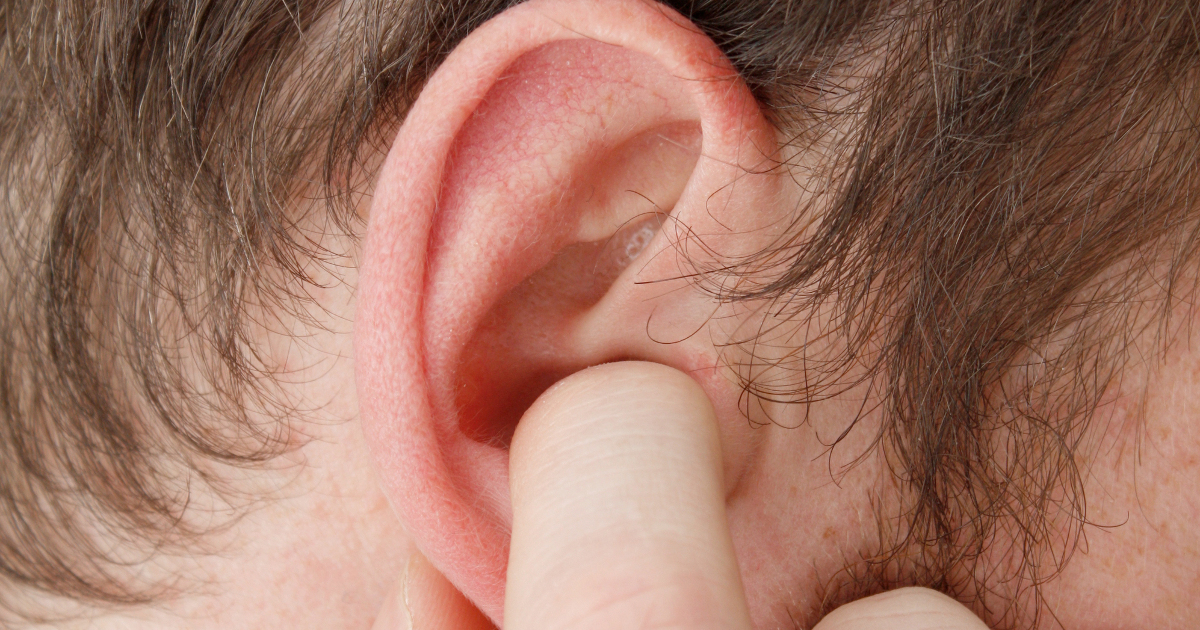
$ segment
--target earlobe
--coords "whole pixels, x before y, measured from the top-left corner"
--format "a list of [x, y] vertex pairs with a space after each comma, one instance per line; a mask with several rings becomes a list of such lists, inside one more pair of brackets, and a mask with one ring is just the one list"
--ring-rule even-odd
[[[426, 556], [495, 621], [501, 618], [509, 523], [506, 440], [526, 406], [550, 382], [593, 363], [630, 358], [663, 362], [692, 373], [713, 399], [719, 415], [736, 415], [736, 393], [719, 371], [711, 337], [693, 334], [715, 308], [709, 296], [688, 289], [687, 281], [641, 284], [688, 275], [677, 249], [681, 225], [719, 241], [721, 234], [745, 235], [773, 221], [763, 209], [779, 201], [778, 178], [760, 174], [773, 158], [774, 135], [747, 89], [713, 43], [672, 10], [642, 0], [534, 0], [507, 11], [468, 37], [432, 77], [401, 127], [380, 175], [373, 201], [360, 279], [355, 336], [356, 370], [363, 426], [392, 505]], [[749, 458], [750, 440], [723, 432], [728, 483]], [[651, 315], [661, 327], [656, 337], [690, 341], [665, 345], [646, 335]]]

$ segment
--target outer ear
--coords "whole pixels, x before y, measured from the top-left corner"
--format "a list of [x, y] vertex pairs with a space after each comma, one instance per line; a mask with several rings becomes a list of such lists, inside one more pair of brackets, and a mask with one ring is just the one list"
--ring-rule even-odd
[[395, 139], [375, 191], [361, 271], [355, 345], [356, 369], [363, 425], [391, 502], [425, 555], [494, 620], [501, 619], [510, 520], [506, 441], [525, 407], [553, 380], [591, 364], [625, 358], [659, 361], [695, 374], [722, 418], [728, 487], [733, 487], [755, 446], [737, 409], [738, 392], [720, 372], [711, 334], [695, 334], [715, 312], [712, 300], [683, 281], [645, 283], [687, 275], [678, 251], [683, 226], [726, 255], [758, 247], [747, 234], [771, 235], [762, 226], [783, 223], [768, 210], [782, 204], [780, 177], [771, 174], [776, 136], [742, 81], [714, 44], [679, 14], [643, 0], [534, 0], [511, 9], [474, 32], [450, 55], [422, 92]]

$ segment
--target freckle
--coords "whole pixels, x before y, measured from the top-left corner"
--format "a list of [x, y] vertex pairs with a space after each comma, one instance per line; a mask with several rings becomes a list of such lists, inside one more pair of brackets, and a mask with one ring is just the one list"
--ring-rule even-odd
[[823, 539], [828, 540], [832, 538], [836, 535], [836, 530], [832, 527], [827, 527], [823, 533]]

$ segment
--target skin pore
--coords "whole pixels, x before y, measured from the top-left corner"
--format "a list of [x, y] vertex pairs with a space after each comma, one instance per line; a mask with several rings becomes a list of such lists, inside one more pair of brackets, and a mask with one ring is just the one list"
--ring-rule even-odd
[[[494, 24], [443, 66], [440, 97], [425, 101], [423, 122], [453, 112], [472, 122], [426, 139], [413, 121], [399, 131], [455, 157], [445, 182], [481, 185], [497, 179], [505, 195], [446, 187], [441, 180], [401, 186], [435, 150], [414, 151], [409, 162], [384, 160], [389, 145], [371, 146], [362, 161], [384, 165], [358, 212], [381, 217], [397, 190], [446, 192], [444, 206], [477, 212], [443, 212], [429, 238], [408, 231], [412, 252], [432, 242], [446, 252], [476, 241], [460, 259], [430, 257], [430, 275], [445, 281], [426, 292], [428, 327], [446, 327], [425, 348], [452, 348], [489, 378], [537, 362], [529, 337], [566, 332], [558, 342], [566, 373], [608, 361], [633, 358], [673, 365], [698, 382], [717, 416], [729, 533], [746, 591], [746, 614], [755, 627], [810, 627], [835, 605], [898, 586], [920, 584], [951, 592], [994, 627], [1040, 627], [1119, 628], [1186, 625], [1197, 619], [1197, 467], [1197, 358], [1191, 344], [1192, 309], [1183, 299], [1165, 333], [1151, 326], [1129, 340], [1129, 358], [1104, 393], [1093, 422], [1074, 449], [1082, 493], [1056, 496], [1059, 487], [1036, 483], [1045, 470], [994, 460], [1017, 488], [1050, 488], [1049, 496], [1019, 497], [1046, 522], [1032, 532], [1003, 519], [984, 541], [979, 563], [934, 562], [907, 546], [882, 559], [906, 533], [911, 490], [897, 480], [893, 445], [876, 443], [886, 419], [870, 380], [826, 398], [747, 405], [742, 381], [794, 383], [798, 372], [784, 360], [799, 346], [811, 357], [837, 356], [841, 348], [823, 311], [772, 321], [773, 301], [724, 302], [684, 281], [674, 250], [693, 230], [727, 255], [768, 251], [798, 207], [821, 207], [823, 143], [815, 143], [781, 170], [761, 166], [779, 157], [716, 137], [678, 138], [690, 130], [751, 129], [776, 141], [742, 86], [723, 75], [708, 78], [728, 100], [698, 98], [694, 82], [659, 67], [665, 58], [695, 59], [716, 49], [674, 22], [594, 16], [592, 38], [637, 39], [622, 30], [630, 24], [657, 24], [639, 37], [659, 44], [630, 56], [585, 43], [558, 41], [515, 53], [495, 43], [521, 41], [532, 31], [559, 33], [525, 12]], [[296, 432], [295, 449], [256, 469], [206, 463], [225, 491], [198, 488], [187, 499], [219, 526], [197, 549], [172, 550], [130, 562], [148, 583], [176, 577], [177, 585], [146, 606], [85, 611], [83, 620], [51, 620], [49, 627], [192, 628], [369, 627], [419, 546], [434, 567], [497, 619], [493, 565], [447, 557], [458, 537], [432, 530], [409, 503], [395, 499], [396, 473], [380, 463], [380, 430], [364, 435], [365, 406], [403, 408], [415, 398], [364, 399], [362, 382], [376, 374], [355, 365], [372, 346], [359, 339], [360, 263], [374, 254], [323, 221], [321, 202], [300, 196], [297, 212], [325, 259], [304, 266], [311, 279], [302, 308], [275, 312], [270, 304], [250, 305], [250, 339]], [[597, 244], [616, 227], [554, 224], [555, 211], [586, 211], [593, 199], [631, 200], [621, 210], [640, 217], [652, 206], [632, 188], [674, 213], [598, 302], [570, 326], [533, 319], [520, 310], [535, 298], [554, 303], [555, 288], [570, 283], [570, 264], [557, 267], [570, 239]], [[446, 475], [469, 504], [486, 508], [500, 531], [514, 522], [495, 461], [507, 462], [503, 432], [482, 429], [449, 450], [465, 464]], [[431, 351], [424, 377], [441, 382], [443, 398], [465, 407], [487, 407], [455, 392], [455, 376], [475, 373]], [[522, 186], [560, 168], [598, 194], [574, 196]], [[538, 134], [548, 125], [503, 126], [512, 113], [555, 115], [557, 137]], [[564, 23], [586, 7], [543, 1], [534, 5]], [[517, 349], [498, 367], [468, 352], [478, 346]], [[541, 159], [521, 160], [504, 151], [518, 141], [559, 150], [526, 150]], [[265, 404], [244, 410], [267, 427], [278, 409]], [[1048, 581], [1035, 591], [1021, 565], [1031, 561]], [[62, 602], [29, 597], [68, 617], [81, 611]], [[853, 145], [861, 128], [851, 125], [834, 133]], [[485, 288], [498, 294], [490, 310], [476, 307]], [[1078, 529], [1077, 498], [1087, 497], [1086, 525]], [[664, 152], [639, 163], [619, 151], [641, 155], [657, 146]], [[490, 180], [465, 169], [481, 163], [497, 175]], [[703, 147], [694, 162], [670, 151]], [[445, 528], [485, 529], [446, 519]], [[475, 85], [490, 73], [500, 76], [493, 85]], [[1061, 573], [1056, 572], [1066, 551], [1074, 551]], [[528, 282], [541, 268], [550, 280]], [[1037, 464], [1038, 453], [1014, 453]], [[574, 109], [553, 107], [555, 95]], [[494, 67], [509, 52], [514, 63]], [[548, 107], [520, 110], [529, 101]], [[549, 382], [567, 375], [551, 369]], [[633, 114], [617, 105], [637, 103]]]

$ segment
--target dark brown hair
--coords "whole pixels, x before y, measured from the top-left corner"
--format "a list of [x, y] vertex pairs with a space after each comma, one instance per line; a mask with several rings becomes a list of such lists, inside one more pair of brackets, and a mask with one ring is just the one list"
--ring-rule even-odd
[[[774, 300], [779, 319], [804, 318], [818, 305], [835, 310], [836, 350], [822, 354], [798, 347], [780, 367], [797, 378], [768, 382], [749, 376], [746, 391], [761, 398], [800, 404], [866, 384], [885, 421], [879, 440], [905, 497], [898, 513], [887, 516], [881, 550], [830, 581], [830, 601], [907, 582], [933, 586], [964, 598], [980, 597], [998, 582], [987, 551], [1001, 544], [1007, 599], [1051, 577], [1068, 556], [1085, 521], [1079, 447], [1137, 340], [1169, 328], [1168, 313], [1191, 293], [1196, 227], [1199, 16], [1189, 0], [911, 0], [696, 0], [670, 3], [719, 43], [798, 152], [819, 146], [824, 155], [818, 224], [760, 255], [708, 273], [723, 300]], [[293, 446], [292, 413], [246, 331], [274, 310], [303, 314], [311, 262], [338, 260], [304, 226], [355, 236], [362, 227], [354, 208], [374, 174], [359, 158], [385, 143], [426, 78], [460, 39], [512, 2], [457, 0], [314, 0], [5, 1], [0, 7], [0, 171], [3, 175], [0, 354], [0, 574], [10, 583], [91, 602], [137, 603], [154, 597], [161, 585], [139, 583], [127, 569], [140, 555], [193, 549], [204, 532], [189, 510], [190, 487], [221, 488], [220, 465], [255, 466]], [[300, 214], [301, 198], [323, 199], [318, 216]], [[250, 407], [275, 409], [268, 422], [246, 411]], [[852, 129], [838, 140], [821, 129]]]

